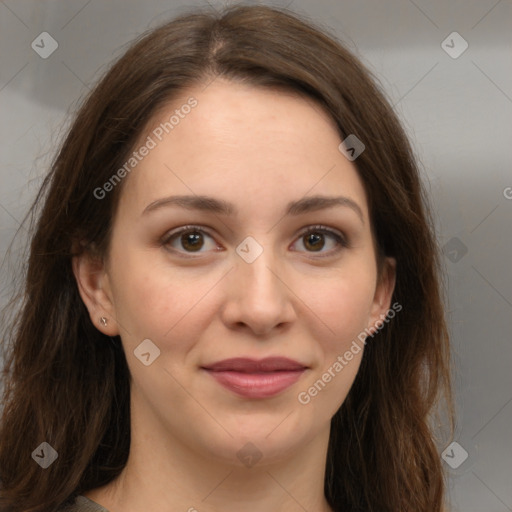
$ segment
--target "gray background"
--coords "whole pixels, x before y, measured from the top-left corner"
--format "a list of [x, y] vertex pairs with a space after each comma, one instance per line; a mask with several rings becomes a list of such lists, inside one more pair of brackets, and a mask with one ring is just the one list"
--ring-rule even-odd
[[[400, 0], [288, 1], [274, 3], [307, 15], [323, 27], [332, 29], [377, 75], [409, 133], [431, 192], [441, 244], [446, 247], [444, 260], [449, 300], [448, 315], [453, 343], [458, 414], [456, 440], [470, 456], [456, 469], [448, 468], [452, 511], [501, 512], [512, 510], [512, 445], [510, 432], [512, 413], [512, 337], [512, 243], [511, 239], [512, 199], [511, 145], [512, 95], [512, 5], [510, 0], [453, 1]], [[121, 55], [127, 43], [144, 30], [190, 8], [207, 2], [92, 0], [12, 0], [0, 2], [0, 238], [0, 256], [2, 260], [65, 130], [76, 102], [88, 90], [113, 59]], [[58, 42], [58, 49], [45, 60], [31, 48], [31, 42], [45, 30]], [[10, 267], [4, 263], [1, 271], [0, 306], [4, 305], [10, 288]], [[463, 41], [452, 36], [442, 43], [455, 30], [470, 46], [456, 59], [444, 50], [459, 53]], [[453, 465], [461, 455], [458, 447], [449, 454]], [[223, 2], [210, 0], [211, 9], [220, 8]], [[19, 243], [13, 247], [11, 259], [16, 261]]]

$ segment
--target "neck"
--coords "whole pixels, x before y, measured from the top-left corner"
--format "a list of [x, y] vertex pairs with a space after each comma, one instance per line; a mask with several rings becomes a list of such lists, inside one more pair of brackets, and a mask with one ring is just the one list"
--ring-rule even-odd
[[112, 483], [84, 494], [112, 512], [139, 512], [146, 509], [155, 512], [217, 512], [225, 510], [241, 510], [245, 512], [304, 511], [333, 512], [325, 499], [324, 485], [326, 448], [319, 450], [319, 446], [327, 446], [328, 436], [324, 433], [308, 445], [298, 448], [296, 452], [287, 458], [271, 463], [256, 463], [253, 467], [237, 466], [211, 460], [186, 447], [177, 444], [172, 451], [156, 448], [147, 437], [132, 442], [129, 458], [121, 474]]

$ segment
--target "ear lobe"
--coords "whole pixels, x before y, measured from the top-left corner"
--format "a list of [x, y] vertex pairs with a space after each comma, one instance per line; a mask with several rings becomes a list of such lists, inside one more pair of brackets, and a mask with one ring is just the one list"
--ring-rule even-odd
[[[102, 260], [83, 250], [80, 254], [72, 258], [72, 267], [80, 295], [89, 312], [90, 319], [97, 329], [109, 336], [115, 336], [119, 334], [117, 323], [115, 319], [115, 312], [110, 285], [109, 278]], [[106, 326], [104, 320], [102, 323], [102, 318], [107, 319]]]
[[392, 296], [395, 288], [396, 278], [396, 259], [391, 257], [386, 257], [381, 275], [376, 287], [375, 293], [370, 315], [368, 329], [372, 331], [376, 329], [378, 330], [387, 314], [387, 313], [390, 308]]

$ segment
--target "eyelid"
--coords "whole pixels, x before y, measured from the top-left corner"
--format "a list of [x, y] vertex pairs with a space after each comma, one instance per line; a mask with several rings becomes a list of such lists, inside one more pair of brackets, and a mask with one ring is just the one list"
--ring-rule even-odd
[[199, 231], [203, 232], [207, 234], [213, 238], [213, 236], [208, 227], [201, 225], [185, 225], [174, 229], [168, 232], [162, 237], [162, 241], [167, 241], [179, 234], [183, 232], [192, 231]]
[[308, 226], [304, 228], [298, 233], [298, 237], [302, 236], [310, 232], [320, 232], [329, 234], [335, 237], [335, 238], [339, 239], [340, 243], [342, 242], [348, 246], [348, 242], [347, 238], [343, 232], [339, 230], [323, 225], [314, 225]]

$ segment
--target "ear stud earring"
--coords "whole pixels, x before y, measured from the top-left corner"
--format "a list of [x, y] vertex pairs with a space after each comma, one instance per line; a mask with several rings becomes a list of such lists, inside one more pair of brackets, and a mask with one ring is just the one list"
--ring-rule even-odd
[[100, 320], [100, 322], [102, 326], [106, 326], [108, 322], [107, 318], [105, 317], [101, 317]]

